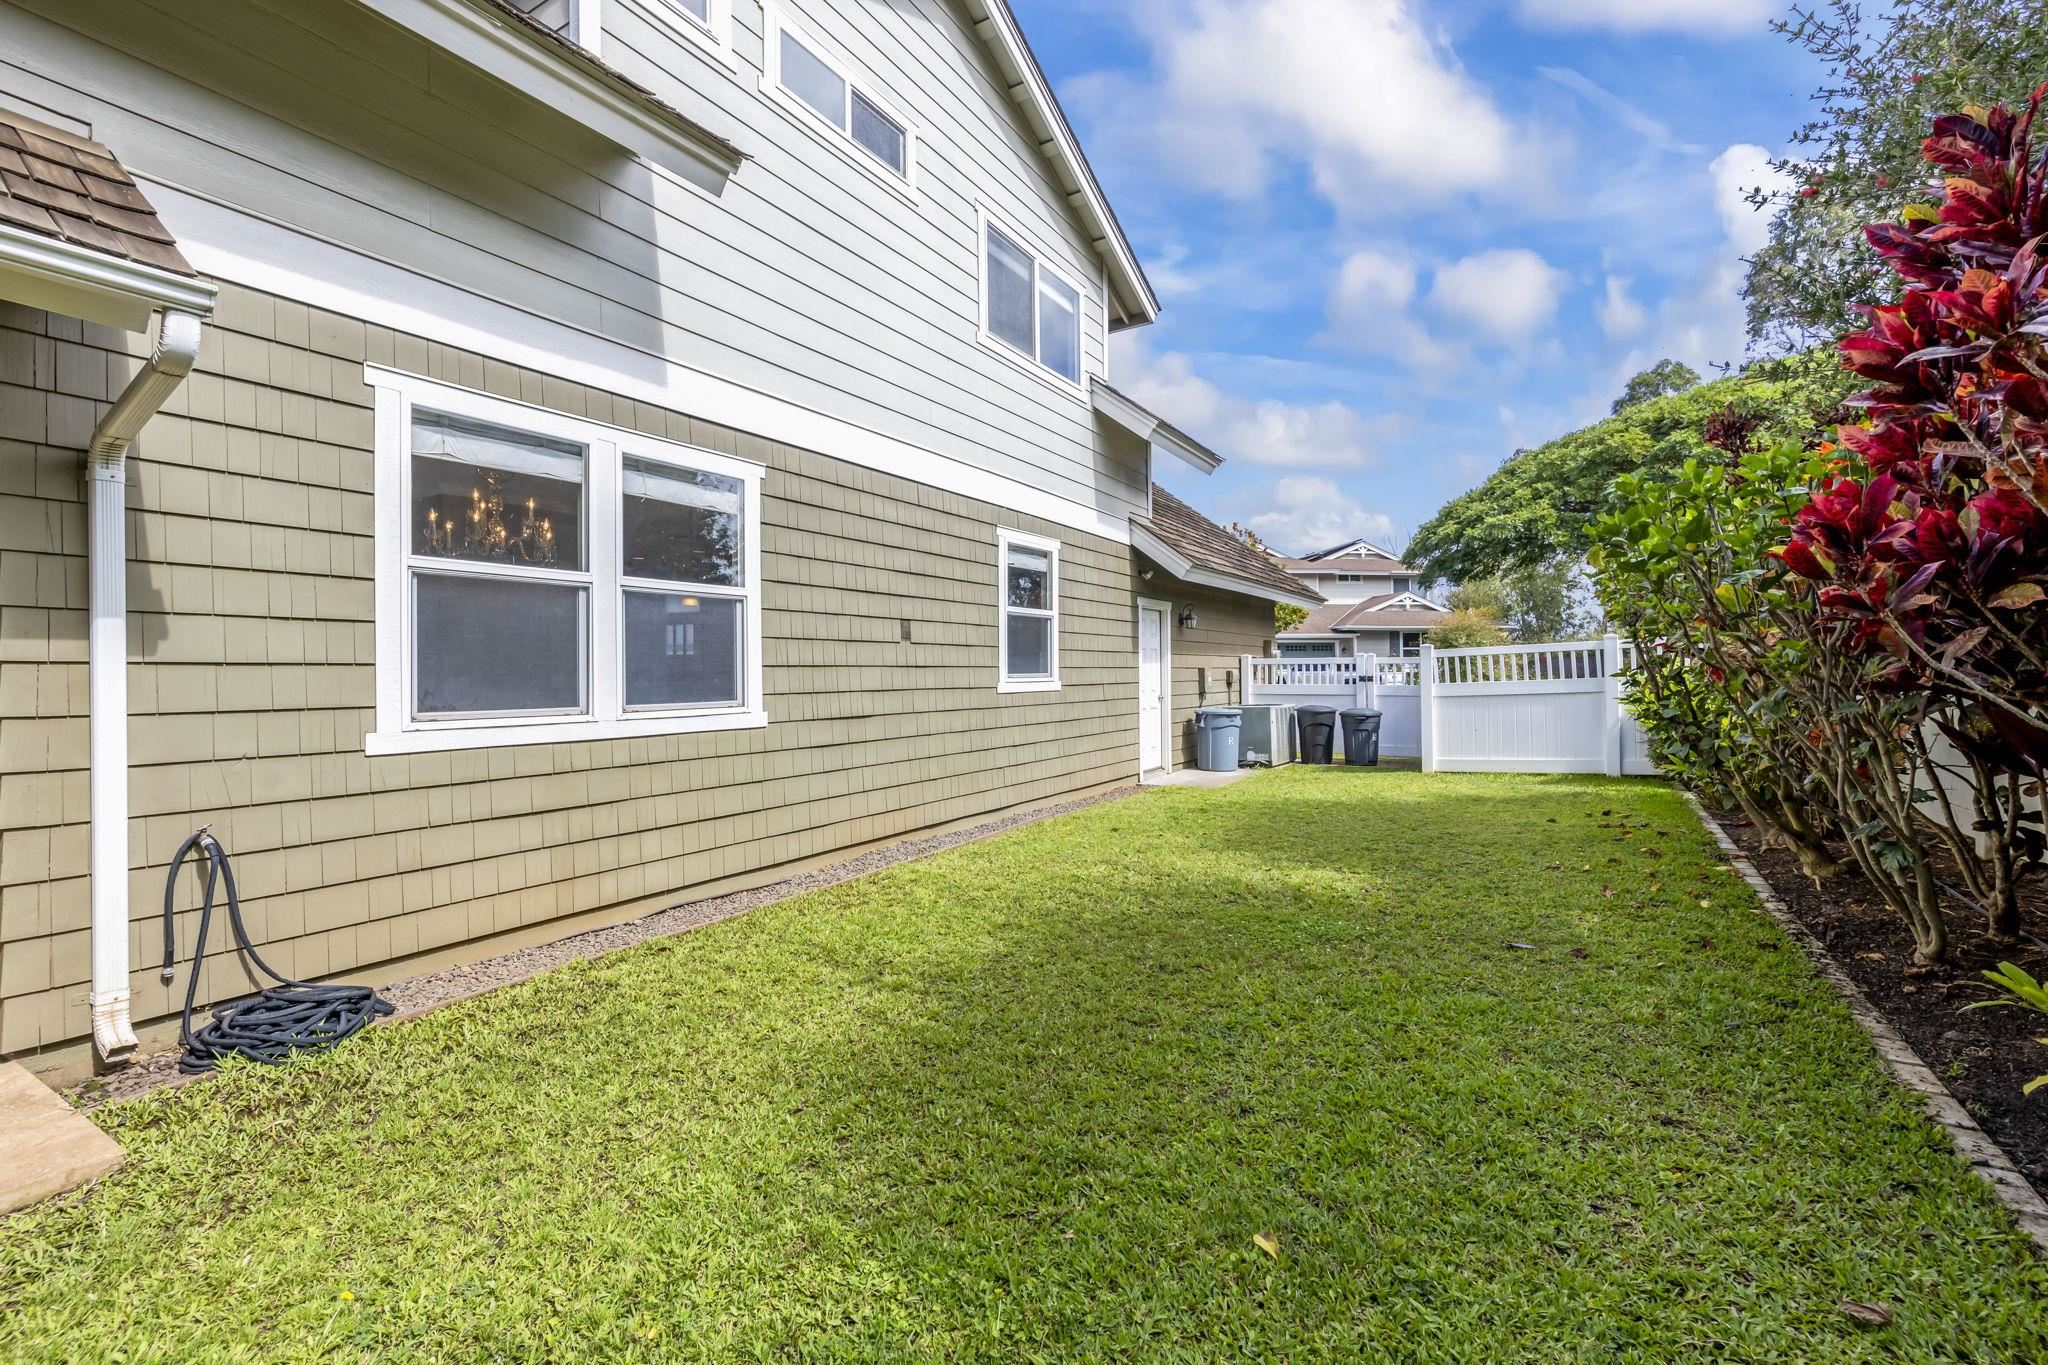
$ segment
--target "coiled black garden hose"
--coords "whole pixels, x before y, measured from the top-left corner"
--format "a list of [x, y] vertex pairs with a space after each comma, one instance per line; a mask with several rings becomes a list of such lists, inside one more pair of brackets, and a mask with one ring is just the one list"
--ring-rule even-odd
[[[184, 841], [171, 862], [165, 891], [163, 980], [167, 985], [175, 976], [174, 898], [179, 875], [189, 853], [196, 847], [204, 853], [208, 866], [190, 978], [183, 1007], [181, 1037], [185, 1050], [177, 1065], [184, 1074], [210, 1073], [223, 1058], [235, 1056], [270, 1065], [285, 1063], [299, 1054], [329, 1049], [348, 1039], [378, 1017], [394, 1014], [395, 1006], [377, 996], [370, 987], [314, 984], [287, 978], [267, 965], [253, 946], [243, 920], [233, 871], [227, 852], [204, 827]], [[280, 984], [263, 989], [257, 996], [214, 1007], [212, 1019], [195, 1032], [193, 1018], [200, 966], [204, 957], [217, 885], [224, 885], [230, 924], [239, 948], [260, 971]]]

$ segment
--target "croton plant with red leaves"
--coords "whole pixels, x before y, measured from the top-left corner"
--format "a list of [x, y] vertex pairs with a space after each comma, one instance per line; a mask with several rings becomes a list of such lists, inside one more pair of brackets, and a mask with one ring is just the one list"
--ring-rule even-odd
[[2000, 108], [1941, 117], [1922, 148], [1944, 177], [1940, 203], [1908, 205], [1898, 222], [1869, 226], [1867, 240], [1905, 283], [1899, 303], [1869, 309], [1869, 326], [1839, 343], [1845, 366], [1874, 384], [1852, 403], [1864, 420], [1841, 427], [1839, 476], [1825, 483], [1796, 514], [1790, 542], [1778, 553], [1790, 570], [1819, 584], [1818, 609], [1836, 647], [1888, 656], [1881, 683], [1930, 691], [1948, 707], [1941, 726], [1964, 751], [1996, 772], [2039, 780], [2048, 764], [2048, 240], [2048, 155], [2036, 155], [2032, 135], [2045, 85], [2019, 114]]

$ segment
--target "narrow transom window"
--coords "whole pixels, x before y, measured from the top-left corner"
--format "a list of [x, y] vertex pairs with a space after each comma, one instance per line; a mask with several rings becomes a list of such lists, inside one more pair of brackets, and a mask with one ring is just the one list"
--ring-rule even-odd
[[885, 166], [899, 175], [906, 174], [906, 133], [901, 125], [860, 92], [854, 91], [851, 96], [851, 131], [854, 141]]
[[[737, 64], [731, 46], [732, 17], [730, 0], [639, 0], [640, 9], [670, 32], [686, 41], [707, 49], [728, 66]], [[593, 0], [577, 0], [588, 5]]]
[[1058, 641], [1059, 543], [1053, 540], [1006, 530], [999, 535], [1001, 609], [999, 635], [1000, 670], [999, 691], [1051, 690], [1058, 687]]
[[835, 128], [843, 132], [848, 128], [847, 98], [849, 85], [831, 66], [813, 52], [790, 30], [783, 29], [780, 41], [780, 80], [783, 88], [800, 99]]
[[771, 7], [767, 12], [772, 26], [770, 70], [764, 75], [764, 88], [821, 120], [846, 140], [840, 144], [855, 152], [857, 164], [883, 169], [885, 183], [911, 180], [915, 138], [906, 120], [890, 110], [878, 94], [862, 85], [848, 71]]
[[987, 222], [984, 229], [984, 334], [1071, 384], [1081, 382], [1081, 291], [1002, 228]]
[[378, 727], [366, 746], [374, 753], [551, 742], [765, 725], [761, 686], [761, 615], [757, 541], [762, 468], [755, 464], [370, 366], [378, 397]]

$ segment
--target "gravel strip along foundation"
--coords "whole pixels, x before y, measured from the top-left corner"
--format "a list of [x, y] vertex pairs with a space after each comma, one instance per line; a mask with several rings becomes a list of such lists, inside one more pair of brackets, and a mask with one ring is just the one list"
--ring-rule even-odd
[[2048, 1205], [1994, 1140], [1981, 1127], [1902, 1036], [1897, 1033], [1806, 926], [1787, 909], [1766, 880], [1708, 810], [1688, 792], [1684, 794], [1732, 866], [1757, 894], [1764, 908], [1800, 947], [1817, 973], [1843, 996], [1854, 1019], [1864, 1029], [1898, 1083], [1922, 1098], [1929, 1116], [1947, 1131], [1958, 1152], [1993, 1189], [2042, 1254], [2048, 1255]]
[[[460, 966], [380, 985], [377, 993], [398, 1007], [390, 1023], [401, 1023], [569, 963], [594, 958], [646, 942], [686, 933], [813, 890], [825, 888], [975, 841], [1137, 794], [1142, 788], [1129, 786], [1050, 806], [1031, 809], [958, 830], [893, 843], [817, 869], [748, 890], [677, 905], [638, 919], [581, 933]], [[177, 1069], [178, 1050], [174, 1047], [66, 1092], [72, 1103], [82, 1111], [128, 1100], [162, 1087], [182, 1085], [203, 1077], [182, 1076]]]

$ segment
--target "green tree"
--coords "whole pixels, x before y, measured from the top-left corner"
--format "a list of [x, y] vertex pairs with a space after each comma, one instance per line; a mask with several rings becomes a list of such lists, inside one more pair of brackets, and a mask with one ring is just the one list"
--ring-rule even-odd
[[1429, 631], [1425, 638], [1430, 645], [1439, 648], [1484, 648], [1508, 643], [1508, 633], [1496, 617], [1483, 609], [1469, 608], [1453, 611], [1445, 621]]
[[1675, 470], [1704, 450], [1709, 424], [1737, 421], [1751, 425], [1754, 445], [1781, 439], [1807, 440], [1832, 427], [1841, 401], [1855, 386], [1828, 351], [1754, 363], [1743, 373], [1643, 401], [1593, 425], [1511, 457], [1481, 485], [1452, 500], [1414, 535], [1407, 557], [1428, 578], [1465, 582], [1562, 561], [1577, 563], [1587, 550], [1587, 522], [1606, 505], [1613, 480], [1625, 473]]
[[1539, 643], [1581, 638], [1593, 623], [1582, 605], [1577, 580], [1580, 566], [1561, 560], [1464, 583], [1453, 590], [1448, 601], [1453, 611], [1478, 613], [1493, 619], [1515, 643]]
[[1861, 322], [1855, 307], [1889, 300], [1897, 290], [1893, 278], [1870, 253], [1862, 231], [1868, 222], [1896, 221], [1904, 204], [1929, 201], [1939, 189], [1919, 151], [1935, 114], [1972, 106], [2021, 102], [2048, 71], [2048, 5], [2029, 0], [1891, 0], [1867, 20], [1860, 0], [1829, 0], [1813, 9], [1798, 7], [1775, 28], [1820, 61], [1826, 73], [1814, 97], [1819, 113], [1792, 136], [1792, 153], [1774, 165], [1790, 179], [1786, 189], [1753, 194], [1753, 201], [1774, 210], [1768, 243], [1752, 260], [1745, 291], [1751, 340], [1768, 349], [1802, 348], [1833, 340]]
[[1611, 414], [1619, 414], [1627, 409], [1656, 398], [1682, 392], [1701, 383], [1701, 376], [1689, 366], [1675, 360], [1665, 359], [1649, 369], [1636, 374], [1627, 383], [1621, 396], [1616, 399], [1611, 408]]

